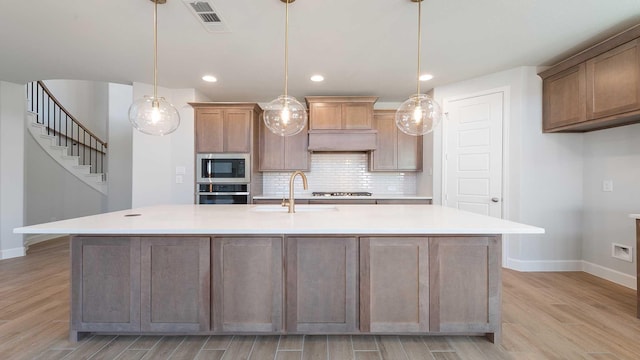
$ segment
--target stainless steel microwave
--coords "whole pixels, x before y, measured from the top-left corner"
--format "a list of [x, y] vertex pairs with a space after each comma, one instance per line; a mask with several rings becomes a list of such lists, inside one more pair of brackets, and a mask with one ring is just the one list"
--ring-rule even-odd
[[196, 182], [201, 183], [250, 183], [250, 154], [236, 153], [212, 153], [206, 154], [202, 153], [198, 153], [196, 157]]

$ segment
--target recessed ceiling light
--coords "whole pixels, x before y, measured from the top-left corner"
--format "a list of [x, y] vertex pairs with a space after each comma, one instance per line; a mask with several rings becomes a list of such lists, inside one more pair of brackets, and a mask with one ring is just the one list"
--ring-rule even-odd
[[217, 78], [214, 76], [210, 75], [206, 75], [202, 77], [202, 81], [203, 80], [207, 82], [217, 82]]
[[310, 77], [311, 81], [316, 82], [320, 82], [324, 81], [324, 77], [321, 75], [314, 75]]
[[429, 74], [422, 74], [424, 75], [420, 75], [419, 80], [422, 81], [428, 81], [432, 79], [433, 79], [433, 75]]

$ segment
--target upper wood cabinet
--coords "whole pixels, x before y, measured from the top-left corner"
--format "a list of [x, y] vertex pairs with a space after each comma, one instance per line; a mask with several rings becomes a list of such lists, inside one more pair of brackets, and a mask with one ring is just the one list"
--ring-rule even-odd
[[608, 39], [538, 74], [543, 78], [543, 132], [583, 132], [640, 122], [640, 24], [626, 31]]
[[260, 135], [259, 171], [281, 171], [304, 170], [309, 170], [310, 166], [310, 154], [307, 150], [308, 144], [308, 125], [299, 133], [293, 136], [280, 136], [273, 133], [267, 128], [263, 121], [260, 121], [259, 127]]
[[587, 94], [587, 119], [594, 119], [640, 109], [640, 40], [637, 39], [602, 54], [586, 62]]
[[373, 105], [378, 97], [349, 96], [345, 97], [331, 96], [311, 96], [305, 98], [309, 109], [309, 130], [364, 130], [372, 128], [372, 123]]
[[545, 132], [562, 126], [579, 123], [586, 120], [586, 85], [585, 64], [580, 64], [550, 77], [544, 80], [543, 89], [543, 106], [544, 110], [543, 123]]
[[375, 110], [373, 118], [373, 127], [377, 132], [377, 137], [376, 150], [372, 151], [370, 157], [370, 171], [422, 171], [422, 163], [423, 136], [414, 136], [408, 135], [399, 130], [395, 123], [395, 110]]
[[242, 103], [237, 104], [227, 103], [190, 103], [195, 109], [195, 144], [197, 153], [250, 153], [252, 148], [252, 136], [254, 125], [257, 121], [259, 116], [260, 110], [256, 104], [250, 103], [246, 104]]

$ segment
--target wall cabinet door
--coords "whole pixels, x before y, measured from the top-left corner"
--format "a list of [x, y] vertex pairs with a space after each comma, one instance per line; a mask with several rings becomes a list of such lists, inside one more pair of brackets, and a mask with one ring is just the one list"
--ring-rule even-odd
[[357, 257], [358, 251], [356, 237], [290, 237], [285, 239], [287, 244], [286, 257], [286, 326], [287, 332], [321, 332], [326, 333], [357, 331]]
[[138, 238], [118, 237], [90, 237], [74, 236], [71, 243], [72, 275], [72, 307], [71, 312], [72, 322], [71, 327], [73, 331], [120, 331], [124, 332], [140, 330], [140, 244]]
[[208, 331], [210, 322], [210, 241], [208, 237], [150, 237], [141, 239], [141, 331], [160, 332]]
[[500, 312], [501, 302], [501, 243], [500, 237], [435, 237], [429, 239], [430, 309], [430, 332], [485, 332], [491, 338], [499, 337], [501, 326]]
[[395, 110], [375, 110], [373, 118], [373, 128], [378, 131], [377, 136], [376, 150], [370, 153], [370, 171], [422, 171], [422, 155], [423, 137], [407, 135], [398, 129], [395, 123]]
[[251, 128], [252, 110], [236, 109], [206, 108], [200, 108], [196, 110], [196, 151], [199, 153], [249, 153], [251, 149]]
[[285, 137], [277, 135], [271, 132], [261, 120], [259, 127], [260, 135], [260, 143], [259, 166], [260, 171], [279, 171], [308, 170], [310, 166], [308, 147], [308, 125], [297, 135]]
[[378, 97], [354, 96], [347, 96], [343, 97], [331, 96], [310, 96], [305, 98], [309, 109], [309, 130], [368, 130], [372, 129], [373, 106]]
[[212, 321], [214, 332], [281, 332], [283, 328], [283, 258], [282, 247], [283, 239], [279, 237], [224, 237], [213, 239], [213, 283], [212, 292], [213, 306]]
[[543, 80], [543, 131], [551, 130], [558, 127], [582, 122], [586, 120], [586, 75], [585, 64], [580, 64]]
[[196, 114], [195, 118], [196, 122], [195, 127], [196, 152], [201, 153], [220, 153], [224, 152], [224, 117], [223, 110], [217, 109], [204, 108], [202, 109], [196, 109]]
[[595, 119], [640, 109], [640, 39], [636, 39], [602, 54], [586, 62], [587, 96], [587, 119]]
[[309, 103], [309, 115], [310, 129], [342, 129], [342, 108], [340, 103]]
[[428, 238], [412, 237], [395, 238], [391, 237], [360, 238], [360, 331], [365, 332], [429, 332], [429, 275]]
[[372, 129], [372, 104], [364, 103], [347, 103], [342, 105], [341, 107], [342, 129]]

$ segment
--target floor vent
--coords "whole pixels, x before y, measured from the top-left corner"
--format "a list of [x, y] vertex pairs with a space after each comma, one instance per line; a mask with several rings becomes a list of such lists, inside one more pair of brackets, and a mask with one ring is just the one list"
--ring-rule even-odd
[[185, 4], [208, 32], [229, 32], [230, 30], [223, 20], [223, 19], [219, 12], [216, 10], [211, 1], [204, 1], [182, 0]]

